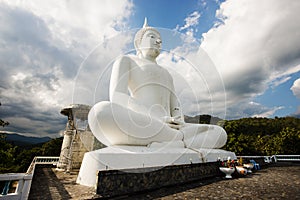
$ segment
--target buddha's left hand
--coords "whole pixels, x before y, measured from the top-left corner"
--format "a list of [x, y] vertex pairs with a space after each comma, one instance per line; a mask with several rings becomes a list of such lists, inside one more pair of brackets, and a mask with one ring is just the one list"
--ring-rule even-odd
[[174, 116], [176, 117], [171, 117], [171, 123], [179, 125], [183, 125], [184, 123], [182, 120], [181, 116]]
[[183, 120], [182, 122], [181, 116], [177, 116], [173, 117], [165, 116], [163, 119], [164, 122], [167, 123], [168, 126], [175, 129], [179, 130], [184, 124]]

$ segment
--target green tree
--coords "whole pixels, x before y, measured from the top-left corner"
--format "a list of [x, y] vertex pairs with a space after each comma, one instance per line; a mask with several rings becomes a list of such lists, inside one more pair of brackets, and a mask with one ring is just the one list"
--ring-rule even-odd
[[35, 156], [42, 156], [42, 151], [41, 147], [34, 147], [30, 149], [24, 149], [17, 155], [16, 156], [16, 160], [15, 165], [17, 165], [19, 170], [19, 172], [23, 172], [27, 171], [27, 170], [30, 165], [32, 161]]
[[287, 127], [286, 127], [282, 129], [282, 130], [279, 134], [274, 137], [275, 148], [274, 149], [274, 154], [300, 154], [300, 147], [299, 149], [300, 143], [300, 130], [297, 130], [293, 128]]
[[63, 137], [59, 138], [57, 138], [53, 139], [48, 142], [44, 144], [43, 143], [42, 150], [42, 155], [45, 156], [59, 156], [61, 151], [62, 141], [63, 141]]
[[6, 142], [4, 133], [3, 135], [2, 133], [0, 136], [0, 159], [1, 157], [0, 164], [0, 173], [14, 172], [18, 170], [18, 167], [14, 165], [15, 161], [15, 155], [18, 150], [18, 147], [13, 145]]
[[50, 141], [45, 143], [42, 145], [24, 148], [23, 149], [19, 147], [9, 143], [5, 140], [5, 135], [0, 133], [0, 173], [17, 172], [24, 172], [27, 170], [35, 156], [59, 156], [61, 148], [62, 140], [62, 138], [58, 138], [50, 140]]
[[224, 147], [224, 149], [235, 152], [238, 155], [263, 155], [286, 154], [300, 154], [300, 144], [299, 140], [300, 134], [300, 119], [292, 117], [286, 117], [278, 118], [273, 119], [263, 118], [246, 118], [235, 120], [225, 121], [224, 128], [228, 135], [227, 143]]

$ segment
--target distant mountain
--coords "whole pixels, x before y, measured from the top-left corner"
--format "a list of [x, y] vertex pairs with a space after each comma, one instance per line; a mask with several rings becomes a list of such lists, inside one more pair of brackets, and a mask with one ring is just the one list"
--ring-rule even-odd
[[48, 141], [52, 139], [49, 137], [30, 137], [21, 135], [14, 133], [13, 134], [9, 133], [10, 134], [5, 134], [6, 136], [6, 141], [14, 144], [20, 146], [22, 146], [36, 144], [48, 142]]
[[189, 123], [204, 124], [212, 124], [216, 125], [219, 121], [222, 121], [222, 119], [217, 117], [215, 117], [208, 115], [197, 115], [192, 117], [190, 116], [184, 116], [185, 122]]
[[300, 120], [300, 113], [296, 114], [291, 115], [291, 117], [299, 118]]

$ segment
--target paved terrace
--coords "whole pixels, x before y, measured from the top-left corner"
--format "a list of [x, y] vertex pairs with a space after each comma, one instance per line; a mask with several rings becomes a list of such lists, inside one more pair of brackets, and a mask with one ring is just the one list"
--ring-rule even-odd
[[37, 164], [35, 171], [33, 179], [29, 196], [29, 199], [44, 200], [49, 200], [54, 199], [52, 200], [65, 199], [92, 199], [95, 195], [95, 190], [93, 187], [89, 187], [76, 184], [76, 180], [78, 171], [74, 171], [71, 173], [67, 173], [58, 171], [54, 168], [38, 166]]
[[[161, 199], [165, 200], [182, 199], [300, 199], [300, 163], [290, 165], [284, 164], [274, 164], [266, 168], [265, 168], [243, 178], [237, 178], [228, 180], [218, 177], [211, 179], [192, 182], [188, 184], [166, 187], [157, 190], [140, 193], [128, 196], [118, 197], [114, 199]], [[49, 168], [37, 167], [35, 173], [30, 194], [29, 199], [96, 199], [97, 197], [94, 192], [94, 188], [83, 186], [76, 184], [77, 171], [70, 174], [56, 171], [54, 168]]]

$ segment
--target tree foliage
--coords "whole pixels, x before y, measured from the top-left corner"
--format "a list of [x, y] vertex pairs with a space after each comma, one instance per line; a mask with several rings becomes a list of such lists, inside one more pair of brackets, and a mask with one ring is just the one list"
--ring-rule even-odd
[[286, 154], [300, 154], [300, 119], [292, 117], [286, 117], [280, 118], [276, 117], [275, 119], [263, 118], [245, 118], [237, 120], [233, 120], [225, 121], [224, 128], [228, 135], [228, 139], [224, 149], [235, 152], [238, 155], [263, 155]]
[[35, 156], [59, 156], [62, 142], [62, 138], [59, 138], [53, 139], [41, 145], [32, 146], [31, 148], [27, 147], [27, 148], [16, 146], [10, 143], [5, 140], [5, 135], [1, 133], [0, 138], [0, 173], [17, 172], [25, 172], [28, 168], [30, 164]]
[[13, 164], [15, 161], [15, 156], [18, 150], [18, 147], [8, 143], [5, 140], [5, 136], [6, 135], [2, 134], [0, 136], [0, 156], [1, 160], [0, 165], [0, 172], [9, 172], [18, 170], [16, 166]]

